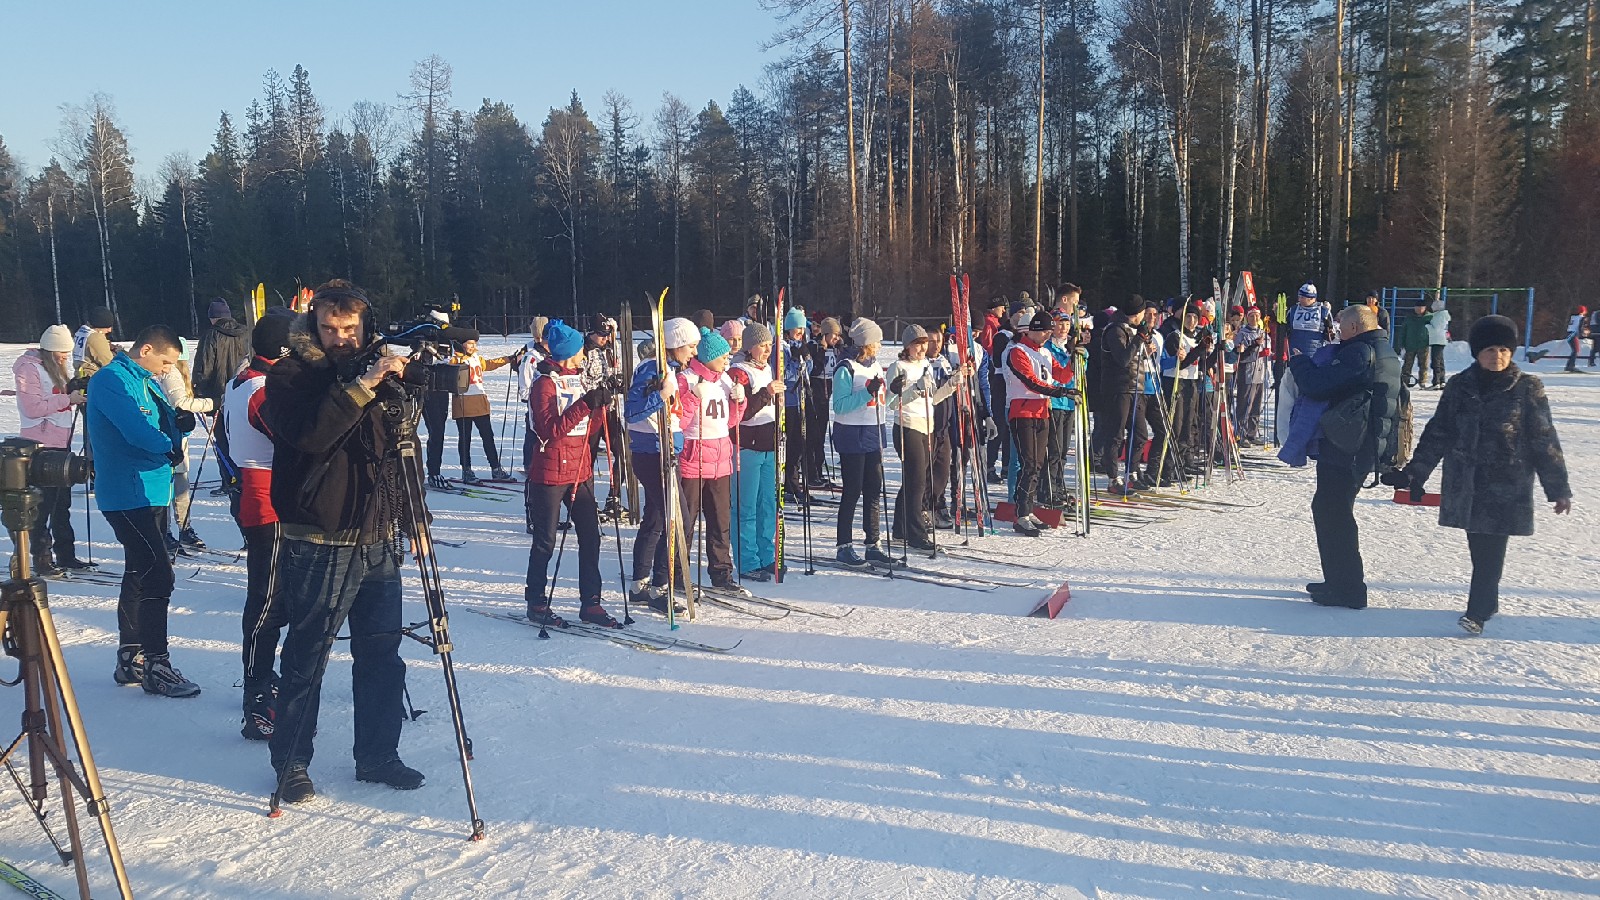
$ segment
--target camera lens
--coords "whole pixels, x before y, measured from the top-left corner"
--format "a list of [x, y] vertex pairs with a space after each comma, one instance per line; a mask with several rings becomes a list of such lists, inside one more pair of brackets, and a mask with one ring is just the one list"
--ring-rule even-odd
[[88, 465], [85, 457], [60, 449], [40, 449], [32, 455], [29, 468], [29, 476], [31, 484], [38, 487], [61, 487], [84, 483], [88, 480]]

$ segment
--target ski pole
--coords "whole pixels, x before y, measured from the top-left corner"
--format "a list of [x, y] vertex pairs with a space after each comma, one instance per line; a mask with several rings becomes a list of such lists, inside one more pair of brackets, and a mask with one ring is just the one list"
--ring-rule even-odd
[[180, 534], [189, 527], [194, 494], [198, 486], [200, 475], [210, 451], [214, 434], [210, 422], [205, 418], [203, 413], [197, 416], [207, 432], [207, 438], [199, 464], [196, 468], [191, 479], [189, 494], [189, 501], [185, 506], [179, 528]]
[[[620, 513], [613, 517], [613, 521], [620, 578], [624, 602], [624, 626], [634, 624], [630, 611], [631, 594], [625, 566], [620, 531]], [[608, 420], [608, 416], [602, 414], [602, 435], [606, 448], [608, 468], [612, 460], [612, 448]]]
[[546, 590], [546, 615], [541, 617], [539, 635], [542, 640], [549, 637], [545, 624], [550, 618], [554, 592], [564, 551], [565, 536], [572, 526], [571, 519], [571, 510], [580, 482], [575, 482], [568, 497], [566, 520], [558, 523], [557, 528], [560, 535], [554, 561], [554, 570], [549, 579]]

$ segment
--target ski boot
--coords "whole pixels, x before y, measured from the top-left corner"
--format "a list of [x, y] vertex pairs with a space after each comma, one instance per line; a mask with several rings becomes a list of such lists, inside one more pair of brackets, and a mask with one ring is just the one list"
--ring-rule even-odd
[[619, 629], [624, 626], [603, 609], [599, 598], [590, 598], [581, 605], [579, 618], [584, 623], [606, 628], [615, 628]]
[[462, 483], [469, 486], [482, 484], [482, 480], [476, 476], [472, 470], [464, 468], [463, 471]]
[[304, 764], [292, 764], [280, 775], [278, 795], [282, 802], [295, 804], [307, 802], [315, 798], [316, 794], [313, 783]]
[[119, 685], [128, 686], [139, 685], [143, 682], [145, 666], [145, 660], [139, 644], [130, 644], [120, 646], [117, 655], [117, 662], [114, 672], [114, 679]]
[[882, 551], [876, 543], [867, 546], [865, 553], [865, 560], [870, 564], [890, 568], [904, 568], [905, 564], [898, 559]]
[[180, 532], [179, 537], [179, 542], [182, 549], [194, 551], [202, 551], [207, 549], [207, 545], [198, 535], [191, 525], [183, 528]]
[[761, 568], [743, 572], [739, 575], [742, 581], [769, 582], [773, 580], [773, 571], [769, 568]]
[[34, 577], [47, 579], [59, 577], [64, 574], [64, 570], [56, 564], [50, 555], [45, 554], [34, 557], [31, 570]]
[[565, 619], [554, 613], [547, 602], [529, 603], [527, 609], [526, 616], [532, 623], [546, 627], [563, 628], [568, 627]]
[[852, 544], [843, 544], [837, 546], [836, 561], [851, 568], [863, 569], [868, 567], [868, 563], [855, 551]]
[[452, 489], [450, 482], [441, 475], [435, 474], [427, 476], [427, 487], [438, 490], [447, 491]]
[[188, 698], [198, 696], [201, 692], [201, 687], [184, 677], [181, 673], [173, 667], [167, 653], [147, 657], [144, 667], [142, 685], [146, 693], [175, 698]]
[[1029, 521], [1029, 517], [1024, 516], [1016, 519], [1013, 523], [1013, 530], [1018, 534], [1029, 537], [1041, 537], [1041, 531]]
[[415, 790], [425, 785], [425, 776], [420, 772], [407, 766], [400, 759], [396, 758], [375, 766], [357, 766], [357, 781], [384, 784], [398, 790]]
[[510, 472], [504, 468], [500, 467], [493, 467], [491, 476], [494, 481], [509, 482], [514, 480]]
[[1029, 513], [1023, 518], [1038, 531], [1043, 532], [1055, 527], [1043, 521], [1035, 513]]
[[713, 580], [711, 587], [721, 593], [737, 599], [750, 599], [755, 596], [735, 580], [724, 581]]
[[97, 564], [79, 559], [75, 556], [70, 556], [57, 562], [58, 567], [67, 572], [82, 572], [93, 571], [99, 568]]
[[1483, 633], [1484, 623], [1467, 615], [1463, 615], [1458, 619], [1458, 623], [1463, 630], [1472, 635], [1480, 635]]

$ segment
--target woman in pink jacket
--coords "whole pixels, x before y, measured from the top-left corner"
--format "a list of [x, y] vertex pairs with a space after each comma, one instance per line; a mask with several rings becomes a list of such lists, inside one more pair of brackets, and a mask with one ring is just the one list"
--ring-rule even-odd
[[[13, 369], [21, 418], [21, 437], [40, 442], [45, 448], [69, 450], [79, 407], [84, 401], [84, 394], [67, 390], [74, 338], [65, 326], [60, 324], [48, 327], [41, 336], [38, 349], [26, 351], [16, 362]], [[72, 487], [42, 487], [43, 499], [39, 516], [30, 536], [33, 574], [42, 577], [61, 575], [63, 569], [81, 570], [93, 567], [75, 556], [75, 536], [70, 520]]]
[[718, 333], [702, 327], [697, 354], [678, 374], [680, 418], [685, 441], [680, 463], [685, 528], [691, 531], [703, 511], [706, 521], [705, 544], [713, 589], [746, 595], [735, 579], [730, 540], [731, 517], [730, 504], [735, 449], [730, 426], [741, 419], [747, 402], [743, 388], [726, 375], [731, 345]]

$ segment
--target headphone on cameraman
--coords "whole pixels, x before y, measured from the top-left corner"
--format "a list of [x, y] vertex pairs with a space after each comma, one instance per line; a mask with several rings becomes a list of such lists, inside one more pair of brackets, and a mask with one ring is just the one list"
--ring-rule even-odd
[[312, 296], [310, 306], [307, 313], [310, 318], [310, 328], [313, 334], [318, 334], [319, 308], [322, 303], [335, 303], [348, 300], [359, 300], [363, 305], [361, 315], [362, 333], [359, 344], [364, 348], [378, 332], [372, 300], [364, 290], [345, 279], [336, 278], [324, 283], [316, 288]]

